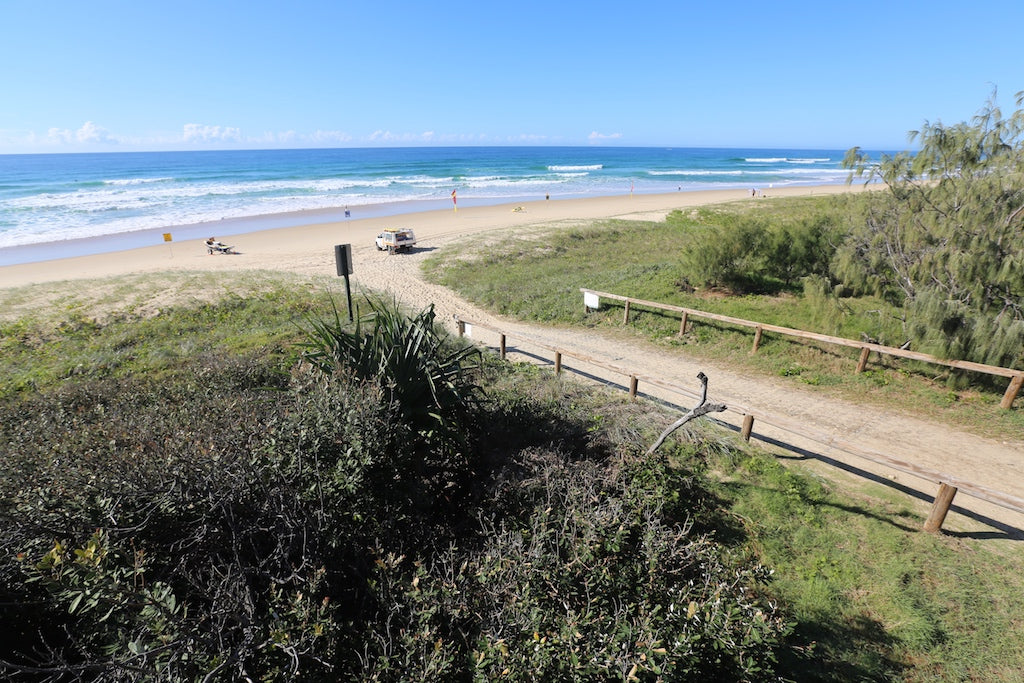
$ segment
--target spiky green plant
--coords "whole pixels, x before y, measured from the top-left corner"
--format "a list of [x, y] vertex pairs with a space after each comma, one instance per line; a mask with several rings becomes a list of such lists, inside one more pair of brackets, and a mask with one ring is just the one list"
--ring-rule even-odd
[[469, 345], [458, 345], [436, 325], [433, 303], [412, 317], [402, 313], [396, 304], [386, 305], [367, 298], [370, 314], [358, 317], [352, 328], [343, 323], [336, 304], [331, 318], [309, 319], [308, 340], [301, 344], [304, 358], [325, 373], [350, 372], [362, 379], [376, 379], [413, 427], [422, 434], [429, 436], [439, 432], [447, 436], [456, 435], [470, 409], [479, 398], [480, 390], [471, 377], [471, 371], [479, 366], [480, 351]]

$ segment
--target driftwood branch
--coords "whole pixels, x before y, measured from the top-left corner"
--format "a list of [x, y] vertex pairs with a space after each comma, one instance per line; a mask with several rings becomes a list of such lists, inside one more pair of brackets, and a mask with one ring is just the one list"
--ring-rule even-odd
[[646, 455], [650, 455], [656, 451], [665, 441], [669, 435], [691, 420], [711, 412], [721, 412], [727, 410], [724, 404], [707, 403], [708, 379], [704, 372], [699, 372], [697, 376], [702, 384], [702, 390], [701, 397], [697, 405], [685, 414], [678, 420], [665, 429], [656, 441], [649, 449]]

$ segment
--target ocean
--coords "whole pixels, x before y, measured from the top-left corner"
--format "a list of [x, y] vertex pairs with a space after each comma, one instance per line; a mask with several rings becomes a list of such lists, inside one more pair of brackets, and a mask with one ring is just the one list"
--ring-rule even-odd
[[150, 245], [170, 231], [175, 239], [197, 237], [207, 232], [221, 237], [257, 229], [342, 220], [346, 211], [354, 218], [451, 207], [453, 189], [460, 207], [564, 198], [736, 188], [767, 189], [784, 186], [844, 183], [848, 173], [840, 168], [844, 150], [571, 147], [432, 147], [13, 155], [0, 155], [0, 265]]

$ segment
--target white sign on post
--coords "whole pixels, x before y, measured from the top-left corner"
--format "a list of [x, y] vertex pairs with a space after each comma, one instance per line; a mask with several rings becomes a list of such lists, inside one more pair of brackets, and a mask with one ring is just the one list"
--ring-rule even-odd
[[598, 310], [600, 306], [600, 300], [598, 295], [594, 293], [590, 292], [584, 292], [584, 302], [585, 308], [592, 310]]
[[469, 323], [465, 323], [464, 326], [464, 336], [469, 337], [473, 336], [472, 335], [472, 325]]

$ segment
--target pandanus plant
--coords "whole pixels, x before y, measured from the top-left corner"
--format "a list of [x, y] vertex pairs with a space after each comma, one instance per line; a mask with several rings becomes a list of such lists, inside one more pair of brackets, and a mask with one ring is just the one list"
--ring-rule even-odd
[[436, 325], [433, 303], [414, 316], [403, 315], [396, 304], [382, 304], [366, 298], [371, 313], [358, 317], [350, 329], [343, 323], [337, 307], [333, 304], [333, 316], [325, 319], [311, 319], [308, 340], [302, 345], [304, 358], [325, 373], [349, 372], [360, 378], [379, 382], [403, 416], [418, 433], [429, 438], [441, 434], [449, 437], [457, 435], [470, 409], [479, 399], [482, 390], [472, 380], [470, 371], [479, 366], [480, 351], [471, 346], [457, 344]]

